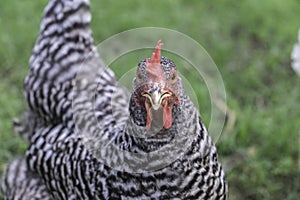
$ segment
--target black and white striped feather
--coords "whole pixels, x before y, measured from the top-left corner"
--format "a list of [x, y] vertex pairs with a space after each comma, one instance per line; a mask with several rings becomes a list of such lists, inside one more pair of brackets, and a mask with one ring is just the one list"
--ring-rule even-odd
[[10, 200], [53, 200], [52, 196], [48, 190], [42, 179], [34, 172], [31, 171], [28, 167], [25, 158], [17, 158], [10, 163], [6, 168], [4, 172], [5, 177], [2, 181], [1, 187], [4, 192], [5, 199]]
[[[172, 128], [164, 130], [155, 137], [145, 138], [135, 137], [135, 133], [143, 132], [145, 127], [137, 125], [137, 121], [143, 122], [143, 112], [133, 107], [128, 94], [118, 86], [113, 72], [103, 64], [93, 43], [92, 33], [89, 26], [91, 18], [88, 0], [50, 0], [45, 10], [41, 25], [40, 34], [30, 59], [30, 71], [24, 82], [24, 94], [28, 107], [25, 116], [23, 128], [18, 128], [29, 142], [29, 146], [26, 155], [26, 163], [22, 159], [22, 165], [32, 176], [15, 177], [13, 172], [21, 170], [15, 167], [14, 162], [7, 168], [2, 184], [2, 188], [6, 199], [12, 199], [10, 194], [30, 190], [32, 196], [49, 195], [39, 199], [169, 199], [228, 199], [227, 185], [222, 167], [218, 161], [216, 148], [201, 121], [198, 111], [186, 95], [181, 91], [181, 103], [173, 108], [174, 119]], [[146, 165], [144, 158], [136, 157], [131, 157], [118, 151], [110, 151], [106, 146], [113, 145], [117, 149], [142, 155], [158, 150], [171, 141], [178, 132], [179, 127], [184, 127], [184, 134], [193, 136], [190, 145], [172, 162], [165, 166], [154, 171], [146, 170], [136, 173], [130, 172], [133, 166]], [[123, 162], [123, 171], [117, 170], [113, 167]], [[179, 137], [178, 144], [185, 144], [185, 137]], [[13, 185], [20, 185], [23, 190], [16, 190]], [[20, 123], [16, 121], [17, 126], [21, 127]], [[168, 62], [160, 64], [168, 65]]]

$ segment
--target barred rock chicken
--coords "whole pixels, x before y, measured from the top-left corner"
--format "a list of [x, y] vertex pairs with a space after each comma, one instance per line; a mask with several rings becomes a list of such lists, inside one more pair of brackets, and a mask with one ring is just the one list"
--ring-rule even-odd
[[228, 199], [227, 185], [222, 167], [218, 161], [216, 148], [201, 121], [199, 113], [185, 93], [174, 62], [161, 55], [162, 43], [158, 42], [151, 57], [141, 61], [138, 65], [131, 95], [127, 94], [125, 90], [118, 86], [113, 72], [103, 64], [96, 50], [89, 25], [91, 18], [88, 0], [51, 0], [45, 10], [41, 25], [40, 35], [34, 48], [30, 63], [30, 72], [24, 82], [24, 95], [28, 106], [23, 123], [15, 121], [16, 128], [29, 143], [25, 157], [13, 161], [6, 169], [2, 183], [2, 189], [6, 199]]

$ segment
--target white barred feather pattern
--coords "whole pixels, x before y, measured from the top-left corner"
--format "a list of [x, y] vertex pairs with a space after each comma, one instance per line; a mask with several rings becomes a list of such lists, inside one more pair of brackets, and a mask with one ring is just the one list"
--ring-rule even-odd
[[[27, 194], [36, 199], [153, 199], [228, 199], [228, 191], [225, 175], [218, 160], [216, 148], [201, 121], [200, 116], [197, 110], [180, 86], [180, 103], [173, 108], [173, 126], [169, 129], [163, 129], [155, 138], [145, 138], [135, 137], [133, 133], [140, 132], [145, 129], [145, 112], [138, 107], [131, 96], [118, 86], [113, 72], [103, 64], [93, 43], [92, 33], [89, 26], [91, 18], [88, 0], [50, 0], [44, 12], [39, 36], [30, 59], [30, 71], [24, 82], [24, 96], [28, 105], [23, 124], [15, 120], [16, 128], [28, 140], [29, 145], [24, 159], [13, 161], [4, 174], [2, 184], [5, 199], [20, 199], [21, 194]], [[172, 140], [178, 132], [180, 126], [192, 136], [191, 146], [186, 147], [186, 151], [173, 162], [155, 171], [144, 171], [140, 173], [131, 173], [127, 171], [119, 171], [111, 167], [117, 163], [124, 163], [124, 170], [131, 164], [137, 166], [142, 165], [143, 157], [133, 158], [105, 148], [111, 144], [123, 151], [131, 152], [142, 155], [158, 150]], [[176, 65], [170, 60], [161, 56], [161, 64], [164, 70], [169, 73]], [[185, 144], [185, 138], [178, 137], [178, 144]], [[146, 61], [141, 61], [137, 70], [142, 70]], [[29, 176], [16, 176], [20, 170], [23, 174], [28, 172]], [[91, 69], [93, 76], [89, 77]]]
[[51, 200], [53, 199], [47, 188], [40, 177], [36, 174], [30, 170], [28, 168], [25, 158], [17, 158], [9, 164], [4, 172], [6, 178], [2, 182], [1, 186], [3, 191], [4, 191], [5, 199], [16, 200], [42, 200], [40, 199], [47, 200]]

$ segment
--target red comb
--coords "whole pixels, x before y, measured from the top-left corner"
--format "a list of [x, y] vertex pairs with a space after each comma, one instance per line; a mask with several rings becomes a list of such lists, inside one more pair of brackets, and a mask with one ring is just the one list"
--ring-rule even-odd
[[146, 60], [146, 71], [151, 75], [154, 80], [160, 80], [164, 79], [164, 73], [162, 68], [160, 64], [161, 50], [163, 43], [162, 44], [160, 39], [156, 44], [155, 49], [151, 57], [149, 62], [147, 57]]
[[159, 40], [156, 45], [155, 48], [154, 52], [153, 52], [151, 57], [149, 62], [147, 58], [146, 60], [146, 64], [150, 63], [155, 64], [160, 64], [161, 50], [161, 49], [163, 45], [164, 44], [160, 41], [162, 40]]

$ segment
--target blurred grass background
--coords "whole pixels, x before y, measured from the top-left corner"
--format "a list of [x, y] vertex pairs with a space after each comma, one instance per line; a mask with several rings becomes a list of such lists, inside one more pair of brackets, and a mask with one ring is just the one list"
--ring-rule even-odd
[[[297, 40], [297, 32], [300, 27], [300, 0], [294, 0], [249, 0], [239, 1], [235, 0], [219, 1], [215, 0], [189, 1], [178, 0], [152, 1], [115, 1], [93, 0], [92, 5], [93, 16], [92, 27], [96, 44], [113, 35], [128, 29], [147, 26], [162, 27], [177, 30], [188, 35], [200, 43], [212, 57], [218, 67], [223, 78], [226, 89], [228, 107], [236, 117], [234, 125], [227, 131], [223, 133], [217, 145], [220, 157], [226, 170], [230, 189], [230, 199], [299, 199], [300, 195], [300, 97], [300, 79], [291, 69], [290, 55], [293, 45]], [[0, 85], [0, 174], [6, 164], [17, 155], [23, 154], [27, 146], [12, 130], [12, 117], [20, 116], [25, 107], [22, 92], [23, 80], [28, 71], [28, 61], [39, 30], [39, 24], [46, 1], [23, 0], [0, 0], [0, 74], [1, 78]], [[208, 99], [201, 99], [200, 106], [205, 121], [209, 120], [206, 107]]]

